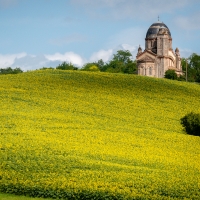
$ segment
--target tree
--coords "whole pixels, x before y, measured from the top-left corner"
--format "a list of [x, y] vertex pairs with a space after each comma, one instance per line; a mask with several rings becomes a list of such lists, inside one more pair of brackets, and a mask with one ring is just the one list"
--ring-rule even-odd
[[105, 64], [103, 60], [101, 59], [96, 62], [94, 64], [98, 66], [98, 67], [101, 72]]
[[102, 71], [104, 71], [114, 73], [127, 73], [131, 74], [136, 73], [136, 62], [131, 59], [132, 55], [129, 50], [120, 50], [115, 54], [113, 55], [113, 59], [111, 60], [103, 66]]
[[56, 68], [56, 69], [65, 70], [75, 70], [79, 69], [76, 67], [71, 63], [63, 62], [63, 63], [58, 65]]
[[165, 73], [165, 78], [175, 80], [177, 80], [177, 75], [175, 71], [176, 70], [167, 70]]
[[113, 55], [113, 60], [121, 62], [124, 64], [126, 64], [131, 61], [130, 57], [132, 57], [132, 55], [129, 50], [118, 50], [116, 54]]
[[131, 74], [135, 74], [137, 69], [136, 61], [131, 61], [133, 60], [129, 61], [126, 65], [124, 72], [125, 73]]
[[200, 82], [200, 56], [195, 53], [194, 53], [188, 58], [182, 58], [181, 62], [182, 66], [183, 72], [185, 72], [184, 77], [186, 76], [186, 61], [187, 63], [187, 77], [188, 81], [193, 82]]
[[193, 135], [200, 136], [200, 114], [196, 114], [192, 112], [186, 115], [182, 118], [180, 119], [181, 121], [182, 126], [184, 127], [186, 132], [189, 134]]
[[115, 60], [111, 60], [110, 62], [105, 65], [105, 69], [103, 69], [107, 72], [114, 73], [123, 73], [125, 68], [124, 64], [122, 62]]
[[188, 61], [189, 59], [189, 66], [193, 71], [194, 74], [195, 72], [195, 76], [194, 78], [196, 82], [200, 82], [200, 55], [198, 55], [195, 53], [194, 53], [189, 57]]
[[186, 80], [186, 64], [187, 66], [187, 80], [190, 82], [195, 82], [196, 77], [196, 73], [195, 69], [191, 67], [190, 63], [187, 61], [190, 59], [186, 58], [182, 58], [181, 61], [182, 69], [184, 73], [183, 78], [184, 76], [184, 80]]

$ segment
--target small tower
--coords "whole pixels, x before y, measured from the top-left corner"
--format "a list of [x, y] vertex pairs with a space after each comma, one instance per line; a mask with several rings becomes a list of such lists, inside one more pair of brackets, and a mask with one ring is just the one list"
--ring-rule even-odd
[[142, 53], [142, 49], [139, 44], [138, 52], [137, 55], [141, 54]]
[[181, 70], [181, 62], [180, 53], [178, 48], [175, 49], [176, 61], [176, 68], [179, 70]]
[[177, 47], [175, 50], [175, 54], [178, 56], [180, 56], [179, 49]]

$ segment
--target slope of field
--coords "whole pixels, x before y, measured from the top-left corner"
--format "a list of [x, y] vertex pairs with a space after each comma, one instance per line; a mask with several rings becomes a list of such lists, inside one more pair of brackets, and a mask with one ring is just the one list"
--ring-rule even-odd
[[131, 75], [50, 70], [23, 73], [18, 75], [10, 75], [0, 76], [0, 176], [0, 192], [43, 197], [81, 199], [91, 198], [102, 199], [110, 198], [116, 199], [198, 199], [200, 195], [200, 137], [190, 136], [185, 134], [180, 124], [180, 118], [191, 111], [200, 112], [200, 85]]
[[46, 200], [52, 200], [48, 198], [49, 199], [45, 198], [40, 198], [34, 197], [22, 196], [10, 194], [4, 194], [0, 193], [0, 200], [43, 200], [41, 199]]

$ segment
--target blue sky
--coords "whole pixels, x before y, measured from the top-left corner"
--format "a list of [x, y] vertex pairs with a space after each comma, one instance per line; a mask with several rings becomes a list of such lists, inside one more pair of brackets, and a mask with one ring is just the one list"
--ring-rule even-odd
[[190, 56], [193, 52], [200, 54], [200, 0], [101, 0], [0, 0], [0, 68], [11, 67], [19, 67], [24, 70], [38, 69], [42, 67], [56, 66], [64, 61], [71, 62], [81, 68], [84, 63], [95, 61], [102, 59], [107, 62], [117, 50], [122, 49], [130, 50], [134, 60], [139, 44], [144, 48], [146, 33], [151, 24], [158, 20], [158, 14], [161, 22], [162, 20], [169, 28], [171, 32], [173, 41], [173, 50], [177, 47], [180, 49], [181, 56], [186, 57]]

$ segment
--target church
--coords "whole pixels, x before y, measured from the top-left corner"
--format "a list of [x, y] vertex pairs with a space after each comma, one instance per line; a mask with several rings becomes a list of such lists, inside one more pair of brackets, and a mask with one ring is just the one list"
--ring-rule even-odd
[[179, 50], [177, 47], [174, 52], [172, 48], [172, 39], [170, 31], [168, 27], [162, 22], [161, 23], [158, 19], [158, 22], [152, 24], [149, 28], [146, 34], [145, 43], [145, 49], [143, 52], [141, 47], [139, 45], [138, 52], [136, 57], [137, 65], [137, 71], [138, 75], [148, 76], [152, 77], [163, 78], [167, 70], [175, 70], [175, 71], [178, 76], [183, 75], [181, 63], [181, 59], [180, 55]]

